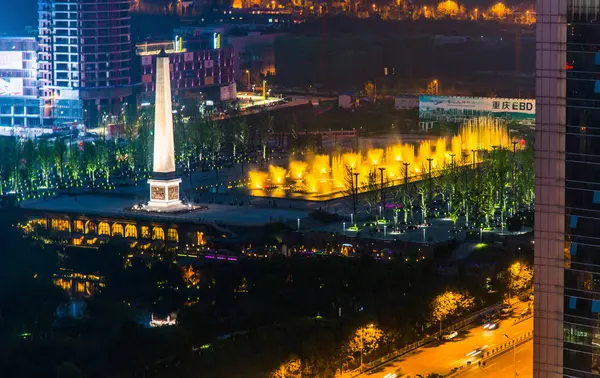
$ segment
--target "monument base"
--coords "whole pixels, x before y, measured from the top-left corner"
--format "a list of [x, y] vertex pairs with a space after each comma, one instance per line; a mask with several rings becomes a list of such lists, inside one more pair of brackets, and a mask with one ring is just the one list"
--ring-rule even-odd
[[188, 209], [188, 206], [181, 203], [179, 196], [179, 186], [182, 180], [178, 178], [174, 179], [168, 179], [164, 180], [156, 179], [149, 179], [148, 182], [150, 186], [150, 200], [144, 208], [149, 211], [166, 212], [176, 212]]

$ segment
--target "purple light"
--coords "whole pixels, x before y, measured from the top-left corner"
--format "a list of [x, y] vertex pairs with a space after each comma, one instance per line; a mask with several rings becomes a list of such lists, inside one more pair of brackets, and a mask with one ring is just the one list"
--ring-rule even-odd
[[210, 255], [206, 255], [205, 258], [210, 259], [214, 259], [215, 257]]

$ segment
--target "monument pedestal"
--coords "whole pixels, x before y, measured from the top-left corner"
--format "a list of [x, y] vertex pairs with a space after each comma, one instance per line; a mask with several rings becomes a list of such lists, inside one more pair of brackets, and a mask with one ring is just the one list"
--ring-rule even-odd
[[159, 211], [175, 211], [187, 208], [181, 203], [179, 195], [179, 186], [182, 180], [178, 178], [172, 179], [149, 179], [148, 182], [150, 186], [150, 200], [145, 208], [152, 211], [154, 210]]

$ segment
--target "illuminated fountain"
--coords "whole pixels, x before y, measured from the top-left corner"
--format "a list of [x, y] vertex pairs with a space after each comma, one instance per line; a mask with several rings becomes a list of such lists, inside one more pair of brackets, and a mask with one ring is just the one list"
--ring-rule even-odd
[[433, 174], [453, 162], [457, 166], [480, 162], [480, 157], [472, 151], [491, 151], [493, 146], [512, 148], [511, 141], [505, 121], [489, 117], [480, 117], [464, 121], [458, 134], [450, 138], [439, 138], [435, 140], [426, 140], [416, 144], [396, 142], [382, 148], [371, 148], [358, 152], [338, 153], [333, 155], [317, 154], [304, 155], [305, 160], [291, 160], [286, 168], [275, 165], [269, 165], [268, 172], [253, 170], [249, 172], [249, 183], [248, 187], [253, 195], [261, 196], [268, 195], [275, 197], [287, 196], [300, 198], [327, 199], [346, 195], [351, 184], [351, 177], [358, 180], [359, 190], [364, 191], [371, 185], [379, 185], [383, 171], [386, 186], [403, 184], [405, 180], [414, 181], [420, 179], [429, 172], [429, 159], [431, 159], [431, 167]]

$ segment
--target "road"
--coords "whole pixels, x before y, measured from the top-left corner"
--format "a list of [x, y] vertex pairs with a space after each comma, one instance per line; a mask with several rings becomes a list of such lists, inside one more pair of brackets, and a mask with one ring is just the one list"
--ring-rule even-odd
[[[514, 318], [508, 318], [500, 321], [499, 328], [491, 331], [485, 329], [479, 323], [471, 328], [462, 329], [457, 337], [451, 341], [437, 342], [432, 343], [409, 354], [403, 356], [385, 366], [363, 374], [358, 377], [373, 377], [380, 378], [389, 373], [393, 373], [400, 369], [404, 374], [413, 377], [417, 374], [425, 376], [431, 373], [446, 374], [453, 368], [465, 365], [469, 361], [477, 365], [479, 357], [467, 357], [466, 354], [479, 347], [486, 345], [489, 350], [506, 342], [505, 333], [512, 338], [517, 337], [533, 330], [533, 317], [513, 325]], [[518, 315], [525, 304], [520, 303], [514, 313]]]
[[[477, 378], [481, 377], [490, 378], [505, 378], [514, 376], [513, 361], [513, 355], [512, 351], [510, 351], [488, 361], [484, 369], [474, 367], [464, 373], [460, 374], [460, 378]], [[533, 340], [530, 340], [525, 343], [517, 347], [516, 351], [517, 373], [517, 377], [522, 378], [533, 378]]]

